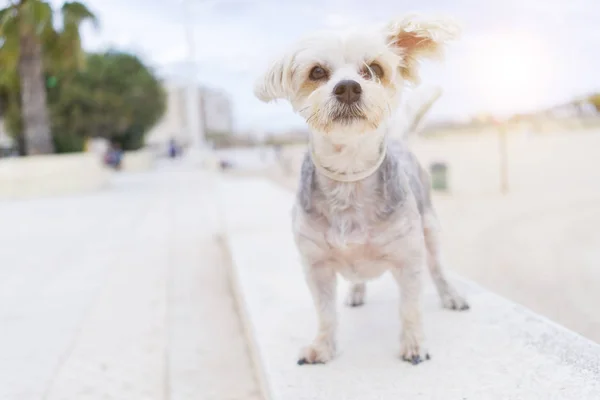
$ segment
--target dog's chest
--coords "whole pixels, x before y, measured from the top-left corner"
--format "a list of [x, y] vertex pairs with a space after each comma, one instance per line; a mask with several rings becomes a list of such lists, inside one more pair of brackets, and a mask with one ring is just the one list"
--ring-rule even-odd
[[353, 281], [360, 281], [377, 277], [394, 264], [394, 257], [398, 247], [395, 243], [402, 234], [403, 227], [392, 217], [385, 218], [387, 205], [382, 202], [377, 181], [373, 179], [359, 184], [344, 184], [328, 182], [323, 192], [314, 195], [313, 204], [315, 212], [303, 215], [304, 222], [299, 243], [304, 254], [309, 256], [312, 262], [325, 262], [330, 264], [344, 277]]
[[372, 240], [373, 235], [377, 233], [382, 222], [377, 215], [377, 200], [374, 195], [374, 189], [371, 185], [347, 184], [330, 184], [327, 195], [323, 197], [322, 201], [316, 204], [321, 214], [327, 222], [327, 229], [325, 233], [326, 240], [330, 246], [341, 249], [351, 247], [368, 245]]
[[390, 234], [376, 225], [365, 222], [360, 214], [356, 215], [336, 216], [325, 235], [326, 248], [320, 255], [321, 259], [328, 260], [341, 275], [352, 281], [360, 281], [377, 277], [390, 268], [393, 257], [384, 235]]

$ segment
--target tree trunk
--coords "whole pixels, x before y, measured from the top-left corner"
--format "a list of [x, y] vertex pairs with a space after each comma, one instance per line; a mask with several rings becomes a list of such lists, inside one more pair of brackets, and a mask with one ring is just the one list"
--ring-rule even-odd
[[51, 134], [49, 116], [47, 107], [46, 92], [43, 70], [42, 53], [41, 45], [32, 27], [21, 20], [20, 29], [20, 56], [18, 65], [21, 89], [21, 108], [25, 142], [28, 155], [43, 154], [49, 154], [55, 152]]

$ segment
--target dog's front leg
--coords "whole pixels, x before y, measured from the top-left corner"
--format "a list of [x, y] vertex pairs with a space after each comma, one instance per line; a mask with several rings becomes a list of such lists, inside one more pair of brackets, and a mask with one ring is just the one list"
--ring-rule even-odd
[[400, 312], [402, 328], [401, 337], [401, 358], [406, 361], [416, 365], [423, 361], [428, 360], [429, 356], [424, 347], [424, 339], [421, 308], [422, 286], [421, 275], [426, 266], [426, 260], [425, 255], [420, 252], [416, 256], [410, 257], [410, 261], [404, 263], [400, 266], [392, 271], [394, 277], [399, 285], [401, 293], [401, 299]]
[[336, 304], [336, 289], [337, 283], [335, 271], [330, 266], [321, 263], [311, 264], [305, 264], [305, 271], [306, 279], [312, 295], [318, 318], [318, 332], [312, 344], [302, 350], [299, 359], [298, 364], [308, 364], [325, 363], [329, 361], [334, 357], [336, 348], [335, 339], [337, 325]]

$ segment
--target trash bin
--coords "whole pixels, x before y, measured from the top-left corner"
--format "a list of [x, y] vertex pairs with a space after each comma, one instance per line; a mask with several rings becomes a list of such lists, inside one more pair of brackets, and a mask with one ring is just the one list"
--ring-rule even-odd
[[432, 182], [432, 186], [433, 190], [442, 191], [448, 191], [448, 167], [446, 163], [440, 162], [435, 162], [430, 165], [430, 171]]

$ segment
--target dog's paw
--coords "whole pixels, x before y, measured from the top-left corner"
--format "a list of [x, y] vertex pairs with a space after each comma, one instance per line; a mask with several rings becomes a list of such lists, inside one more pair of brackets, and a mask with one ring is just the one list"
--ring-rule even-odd
[[366, 289], [364, 284], [357, 284], [352, 286], [349, 290], [345, 300], [345, 304], [349, 307], [358, 307], [363, 305], [365, 301]]
[[335, 354], [335, 343], [328, 341], [327, 342], [323, 341], [324, 342], [315, 342], [309, 346], [302, 349], [299, 356], [298, 365], [311, 364], [323, 364], [328, 362], [334, 358]]
[[469, 310], [470, 306], [464, 298], [456, 293], [447, 293], [441, 296], [442, 304], [444, 308], [457, 311], [464, 311]]
[[408, 362], [414, 365], [418, 365], [422, 362], [429, 360], [431, 358], [429, 354], [418, 341], [412, 340], [404, 340], [401, 345], [401, 350], [400, 357], [403, 361]]

